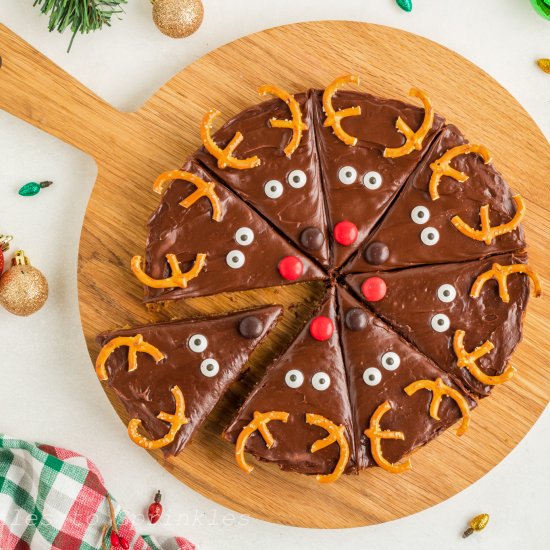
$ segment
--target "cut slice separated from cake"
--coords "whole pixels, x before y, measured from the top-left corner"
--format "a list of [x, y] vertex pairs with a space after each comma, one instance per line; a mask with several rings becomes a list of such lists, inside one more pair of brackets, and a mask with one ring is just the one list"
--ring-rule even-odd
[[[315, 109], [315, 128], [329, 220], [333, 267], [338, 268], [351, 256], [368, 236], [423, 156], [437, 133], [443, 125], [443, 119], [433, 113], [427, 97], [419, 91], [425, 105], [416, 106], [395, 100], [378, 98], [369, 94], [350, 91], [338, 91], [331, 97], [331, 88], [328, 92], [314, 91], [313, 98]], [[360, 109], [359, 114], [345, 117], [340, 123], [345, 135], [335, 133], [334, 128], [326, 125], [328, 117], [326, 113], [332, 109], [337, 112], [352, 109]], [[395, 127], [398, 120], [412, 130], [421, 133], [417, 147], [404, 147], [408, 142], [403, 134]]]
[[425, 264], [433, 264], [473, 260], [494, 254], [518, 251], [525, 247], [524, 233], [520, 223], [526, 210], [522, 197], [514, 194], [490, 162], [491, 156], [484, 146], [469, 143], [455, 126], [449, 125], [442, 130], [375, 231], [343, 269], [343, 273], [357, 273], [375, 270], [386, 270]]
[[540, 293], [540, 283], [537, 276], [527, 264], [527, 255], [523, 253], [498, 255], [479, 261], [417, 267], [393, 271], [347, 275], [346, 282], [363, 301], [398, 332], [445, 371], [455, 376], [472, 394], [487, 396], [493, 386], [509, 380], [515, 371], [507, 364], [522, 335], [522, 323], [529, 295], [530, 277], [534, 279], [536, 295]]
[[339, 328], [345, 365], [348, 377], [350, 397], [354, 418], [356, 453], [359, 469], [378, 465], [393, 473], [401, 473], [411, 468], [410, 453], [429, 442], [455, 423], [460, 422], [457, 433], [461, 435], [467, 430], [471, 410], [477, 404], [463, 389], [454, 377], [444, 372], [367, 309], [344, 289], [338, 287]]
[[159, 191], [164, 191], [160, 204], [149, 220], [145, 262], [138, 256], [132, 259], [132, 269], [145, 288], [145, 302], [153, 302], [283, 285], [295, 282], [318, 280], [325, 277], [323, 270], [278, 233], [259, 215], [242, 200], [194, 162], [189, 162], [180, 170], [167, 172], [159, 177], [154, 187]]
[[150, 450], [161, 448], [167, 457], [180, 453], [229, 387], [242, 373], [250, 355], [275, 324], [283, 309], [278, 306], [268, 306], [215, 317], [176, 321], [102, 333], [96, 338], [102, 347], [96, 362], [96, 373], [117, 395], [131, 419], [128, 428], [130, 438], [139, 445]]
[[356, 463], [352, 416], [339, 340], [336, 313], [335, 292], [332, 287], [319, 308], [288, 349], [273, 363], [268, 367], [264, 376], [250, 394], [225, 431], [224, 438], [234, 444], [237, 464], [248, 473], [252, 468], [246, 461], [244, 453], [249, 453], [258, 459], [276, 464], [283, 470], [312, 475], [322, 482], [335, 481], [342, 473], [356, 471]]
[[326, 268], [329, 264], [329, 247], [327, 237], [327, 225], [313, 124], [313, 106], [310, 91], [292, 96], [281, 90], [276, 90], [284, 100], [274, 99], [246, 109], [224, 124], [211, 138], [217, 148], [224, 150], [239, 132], [243, 139], [231, 153], [238, 160], [254, 159], [246, 169], [234, 168], [219, 159], [203, 147], [195, 157], [236, 193], [254, 208], [304, 252], [314, 258]]

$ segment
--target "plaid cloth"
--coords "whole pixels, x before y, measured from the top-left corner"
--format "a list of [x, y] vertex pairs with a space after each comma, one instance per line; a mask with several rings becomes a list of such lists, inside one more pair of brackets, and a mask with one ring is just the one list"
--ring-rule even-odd
[[[107, 494], [103, 479], [96, 466], [85, 457], [64, 449], [41, 444], [35, 444], [0, 435], [0, 550], [52, 549], [67, 550], [100, 550], [102, 542], [101, 537], [103, 525], [111, 523]], [[112, 498], [119, 534], [129, 542], [131, 550], [193, 550], [195, 546], [183, 538], [159, 538], [139, 535], [123, 510]], [[109, 530], [105, 539], [106, 548], [110, 548]]]

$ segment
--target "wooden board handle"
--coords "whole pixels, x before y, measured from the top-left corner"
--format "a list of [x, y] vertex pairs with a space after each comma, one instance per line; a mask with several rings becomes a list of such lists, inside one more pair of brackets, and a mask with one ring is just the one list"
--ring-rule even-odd
[[98, 150], [107, 150], [122, 123], [128, 123], [128, 116], [110, 106], [51, 61], [3, 25], [0, 25], [0, 108], [69, 143], [97, 158]]

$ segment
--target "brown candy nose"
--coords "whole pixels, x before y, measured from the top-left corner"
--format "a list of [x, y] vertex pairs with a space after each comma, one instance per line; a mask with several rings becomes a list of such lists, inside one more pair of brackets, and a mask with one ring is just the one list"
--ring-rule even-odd
[[321, 248], [324, 242], [324, 234], [319, 228], [315, 227], [307, 227], [300, 233], [300, 241], [302, 245], [305, 248], [309, 250], [317, 250]]
[[372, 265], [378, 265], [382, 264], [388, 260], [389, 256], [389, 249], [387, 245], [381, 242], [376, 241], [369, 244], [366, 248], [363, 255], [366, 262]]

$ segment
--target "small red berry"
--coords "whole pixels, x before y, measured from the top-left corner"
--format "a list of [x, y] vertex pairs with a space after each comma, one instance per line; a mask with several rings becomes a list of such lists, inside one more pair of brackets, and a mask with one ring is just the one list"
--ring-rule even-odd
[[294, 256], [286, 256], [279, 262], [278, 267], [279, 272], [282, 277], [286, 280], [296, 280], [300, 278], [303, 272], [303, 263], [298, 257]]
[[119, 537], [120, 547], [124, 550], [129, 550], [130, 546], [128, 541], [124, 538], [123, 537]]
[[361, 291], [366, 300], [374, 302], [382, 299], [386, 295], [387, 287], [385, 282], [382, 278], [378, 277], [370, 277], [363, 282], [361, 286]]
[[326, 341], [332, 336], [334, 328], [333, 322], [330, 318], [323, 316], [318, 316], [311, 321], [310, 326], [310, 333], [312, 337], [319, 341]]
[[335, 225], [333, 233], [336, 242], [344, 246], [349, 246], [355, 242], [358, 236], [358, 231], [357, 227], [353, 222], [345, 220], [340, 222]]
[[161, 498], [161, 493], [159, 489], [156, 494], [153, 503], [149, 506], [148, 513], [148, 517], [151, 523], [154, 524], [159, 520], [162, 514], [163, 509], [161, 503], [160, 504]]
[[120, 546], [120, 540], [117, 534], [113, 531], [112, 530], [110, 537], [111, 546], [116, 548]]

